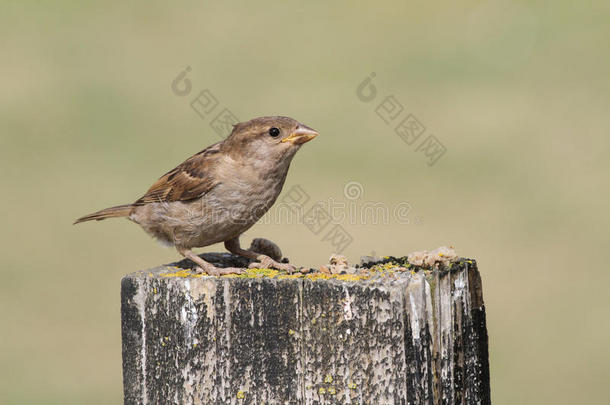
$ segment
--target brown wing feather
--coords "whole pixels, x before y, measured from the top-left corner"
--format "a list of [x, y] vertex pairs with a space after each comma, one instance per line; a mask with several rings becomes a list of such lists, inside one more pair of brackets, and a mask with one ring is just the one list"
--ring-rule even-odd
[[167, 202], [191, 200], [202, 196], [219, 183], [211, 175], [213, 167], [219, 159], [219, 142], [194, 155], [178, 166], [164, 175], [152, 185], [145, 195], [135, 202], [134, 205], [142, 205], [154, 202]]

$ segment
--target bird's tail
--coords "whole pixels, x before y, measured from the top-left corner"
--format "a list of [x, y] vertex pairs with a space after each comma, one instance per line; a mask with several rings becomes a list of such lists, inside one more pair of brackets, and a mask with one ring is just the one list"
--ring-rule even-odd
[[128, 216], [131, 212], [133, 205], [131, 204], [127, 204], [125, 205], [121, 205], [104, 209], [82, 217], [76, 220], [74, 223], [75, 224], [92, 220], [102, 220], [107, 218], [118, 217], [124, 217]]

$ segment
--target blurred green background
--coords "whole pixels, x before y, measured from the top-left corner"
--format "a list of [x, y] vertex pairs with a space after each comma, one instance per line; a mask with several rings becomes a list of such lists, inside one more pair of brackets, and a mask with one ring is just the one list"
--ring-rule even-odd
[[[136, 200], [154, 180], [189, 156], [219, 139], [209, 126], [213, 116], [200, 118], [189, 104], [199, 91], [208, 88], [224, 106], [243, 121], [259, 115], [290, 115], [322, 133], [295, 157], [284, 191], [298, 183], [314, 201], [351, 202], [343, 194], [347, 182], [358, 181], [364, 191], [357, 203], [382, 202], [391, 208], [404, 201], [411, 205], [409, 224], [341, 223], [354, 240], [344, 252], [352, 262], [369, 253], [403, 255], [412, 251], [454, 244], [459, 254], [477, 259], [482, 272], [490, 338], [492, 397], [495, 404], [608, 404], [610, 326], [606, 288], [610, 280], [605, 252], [609, 245], [608, 184], [610, 164], [609, 4], [605, 2], [531, 1], [463, 1], [441, 5], [422, 2], [305, 2], [172, 3], [149, 1], [128, 5], [121, 3], [3, 1], [0, 7], [0, 134], [3, 227], [0, 290], [0, 404], [101, 404], [122, 402], [119, 283], [123, 274], [176, 260], [178, 254], [153, 242], [140, 228], [122, 219], [72, 226], [74, 218], [101, 208]], [[276, 241], [293, 263], [315, 266], [326, 262], [334, 247], [303, 225], [266, 221], [247, 232], [242, 244], [259, 235]], [[447, 153], [432, 167], [423, 153], [404, 143], [374, 110], [387, 95], [392, 95], [446, 147]], [[189, 65], [192, 94], [181, 98], [171, 91], [171, 81]], [[357, 86], [373, 71], [378, 98], [366, 104], [356, 96]], [[203, 251], [223, 251], [221, 244]]]

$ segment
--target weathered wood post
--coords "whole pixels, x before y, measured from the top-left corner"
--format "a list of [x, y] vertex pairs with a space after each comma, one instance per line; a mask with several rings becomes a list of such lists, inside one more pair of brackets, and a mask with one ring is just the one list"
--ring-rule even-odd
[[[358, 274], [332, 274], [283, 275], [271, 270], [252, 270], [240, 277], [212, 277], [197, 275], [172, 265], [130, 274], [122, 279], [122, 325], [124, 392], [126, 404], [441, 404], [490, 404], [487, 334], [480, 276], [475, 261], [460, 259], [440, 268], [426, 269], [408, 264], [405, 258], [388, 258], [374, 266], [370, 263]], [[246, 266], [246, 260], [227, 254], [206, 254], [201, 256], [217, 265]]]

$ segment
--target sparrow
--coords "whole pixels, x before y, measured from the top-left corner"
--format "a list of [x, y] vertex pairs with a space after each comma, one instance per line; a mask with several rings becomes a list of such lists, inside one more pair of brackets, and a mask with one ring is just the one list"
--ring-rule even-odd
[[147, 233], [164, 244], [175, 247], [179, 254], [195, 263], [197, 272], [215, 275], [242, 273], [245, 269], [233, 268], [218, 268], [195, 254], [192, 249], [223, 242], [228, 251], [255, 261], [250, 267], [273, 268], [290, 272], [296, 270], [295, 266], [277, 261], [268, 256], [241, 248], [239, 237], [259, 220], [275, 202], [283, 187], [291, 161], [302, 145], [319, 135], [315, 130], [289, 117], [272, 116], [257, 118], [234, 125], [231, 134], [224, 140], [208, 147], [192, 156], [157, 180], [144, 195], [133, 203], [110, 207], [79, 218], [74, 223], [118, 217], [125, 217], [141, 226]]

